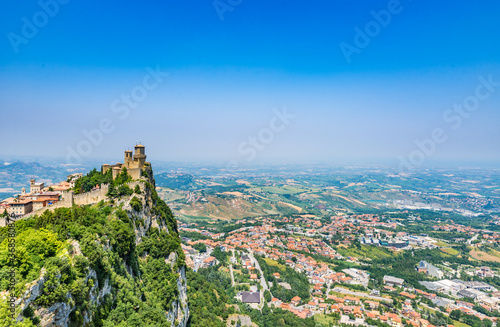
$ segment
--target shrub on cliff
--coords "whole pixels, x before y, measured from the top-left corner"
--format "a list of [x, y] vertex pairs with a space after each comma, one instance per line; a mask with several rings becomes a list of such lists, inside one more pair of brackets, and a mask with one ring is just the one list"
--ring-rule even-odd
[[142, 203], [140, 199], [135, 196], [131, 199], [130, 203], [131, 207], [136, 211], [140, 211], [142, 208]]

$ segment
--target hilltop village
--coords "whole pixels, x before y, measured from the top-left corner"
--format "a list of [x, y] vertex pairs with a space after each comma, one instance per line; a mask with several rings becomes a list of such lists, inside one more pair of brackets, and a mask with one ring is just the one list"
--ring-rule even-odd
[[[230, 275], [232, 287], [236, 289], [235, 300], [258, 309], [268, 306], [289, 311], [302, 319], [317, 315], [329, 317], [334, 324], [431, 327], [438, 321], [444, 319], [477, 319], [482, 322], [495, 324], [500, 303], [500, 292], [496, 285], [487, 283], [498, 274], [488, 266], [457, 264], [443, 261], [438, 264], [416, 259], [410, 268], [411, 280], [406, 280], [397, 269], [384, 269], [382, 273], [374, 269], [374, 263], [383, 262], [384, 257], [402, 261], [405, 255], [415, 256], [415, 251], [432, 251], [445, 254], [454, 250], [448, 243], [423, 233], [414, 234], [397, 230], [399, 221], [382, 221], [378, 215], [346, 215], [332, 216], [328, 224], [308, 215], [296, 217], [256, 218], [234, 222], [235, 226], [245, 226], [224, 232], [215, 227], [200, 228], [197, 223], [182, 223], [180, 228], [187, 265], [196, 270], [216, 266]], [[500, 237], [500, 233], [481, 230], [459, 224], [447, 223], [432, 226], [436, 230], [454, 230], [462, 234], [462, 241], [470, 244], [493, 243]]]
[[75, 185], [76, 180], [84, 175], [80, 173], [69, 175], [66, 181], [62, 181], [56, 184], [48, 185], [38, 182], [38, 184], [34, 178], [30, 180], [29, 192], [23, 187], [21, 194], [0, 201], [0, 213], [6, 211], [9, 215], [13, 215], [19, 217], [26, 215], [30, 213], [55, 204], [62, 200], [65, 193], [72, 189]]

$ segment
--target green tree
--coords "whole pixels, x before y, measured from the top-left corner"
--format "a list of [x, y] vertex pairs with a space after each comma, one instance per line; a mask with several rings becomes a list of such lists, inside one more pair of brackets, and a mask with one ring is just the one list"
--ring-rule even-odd
[[111, 198], [114, 198], [118, 196], [118, 192], [112, 183], [111, 185], [110, 183], [108, 191], [106, 195]]
[[203, 253], [207, 251], [206, 245], [203, 243], [198, 243], [193, 245], [193, 248], [197, 250], [201, 253]]
[[136, 211], [140, 211], [142, 208], [142, 201], [138, 198], [135, 196], [130, 200], [130, 204], [132, 208]]
[[142, 192], [139, 186], [140, 185], [136, 185], [134, 189], [134, 193], [139, 194], [143, 193]]
[[118, 187], [118, 196], [127, 196], [133, 194], [133, 192], [131, 188], [127, 185], [123, 184]]
[[269, 290], [266, 290], [264, 293], [264, 297], [267, 302], [271, 302], [272, 298], [271, 294]]

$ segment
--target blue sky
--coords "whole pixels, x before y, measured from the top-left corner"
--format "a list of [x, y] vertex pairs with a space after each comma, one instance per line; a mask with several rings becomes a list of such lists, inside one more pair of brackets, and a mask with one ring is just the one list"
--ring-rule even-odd
[[[0, 155], [48, 155], [82, 160], [99, 157], [121, 157], [121, 151], [139, 139], [148, 146], [148, 154], [162, 160], [232, 160], [242, 164], [270, 160], [294, 161], [361, 159], [407, 160], [416, 151], [424, 152], [425, 161], [500, 161], [499, 123], [500, 86], [495, 86], [462, 121], [459, 127], [442, 117], [449, 110], [474, 96], [480, 77], [500, 82], [500, 46], [498, 41], [500, 4], [496, 1], [361, 1], [199, 1], [68, 1], [64, 4], [42, 1], [5, 2], [0, 18], [0, 105], [2, 116]], [[142, 85], [150, 73], [147, 68], [169, 73], [160, 80], [148, 79], [153, 87], [128, 109], [123, 120], [123, 103], [112, 105]], [[430, 138], [437, 127], [445, 132], [446, 140], [422, 149], [417, 145]], [[271, 123], [284, 109], [295, 118], [269, 134]], [[346, 58], [340, 45], [356, 46], [357, 29], [363, 31], [365, 44]], [[99, 128], [103, 121], [111, 123], [112, 131], [93, 141], [84, 134]], [[251, 144], [249, 137], [257, 138], [259, 145]], [[377, 15], [385, 19], [382, 23], [374, 19]], [[34, 24], [35, 32], [24, 25]]]

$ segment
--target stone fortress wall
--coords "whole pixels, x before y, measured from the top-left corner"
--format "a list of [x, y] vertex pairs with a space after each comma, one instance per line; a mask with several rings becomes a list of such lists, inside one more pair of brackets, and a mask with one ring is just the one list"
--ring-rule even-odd
[[[74, 205], [91, 205], [99, 203], [100, 201], [104, 201], [108, 200], [107, 193], [109, 189], [109, 184], [101, 184], [99, 189], [92, 191], [80, 194], [76, 194], [72, 191], [63, 192], [62, 199], [58, 202], [52, 205], [45, 207], [41, 208], [26, 215], [22, 216], [22, 218], [26, 218], [30, 217], [34, 215], [38, 215], [42, 214], [45, 210], [54, 210], [58, 208], [70, 208]], [[133, 181], [123, 184], [129, 186], [133, 190], [138, 184], [142, 192], [144, 191], [146, 179], [142, 178], [139, 180]], [[0, 227], [5, 226], [5, 222], [2, 218], [0, 222]]]
[[94, 204], [106, 199], [106, 195], [109, 189], [109, 184], [101, 184], [99, 189], [92, 191], [80, 194], [72, 195], [68, 196], [68, 200], [71, 204], [80, 205], [87, 205]]

